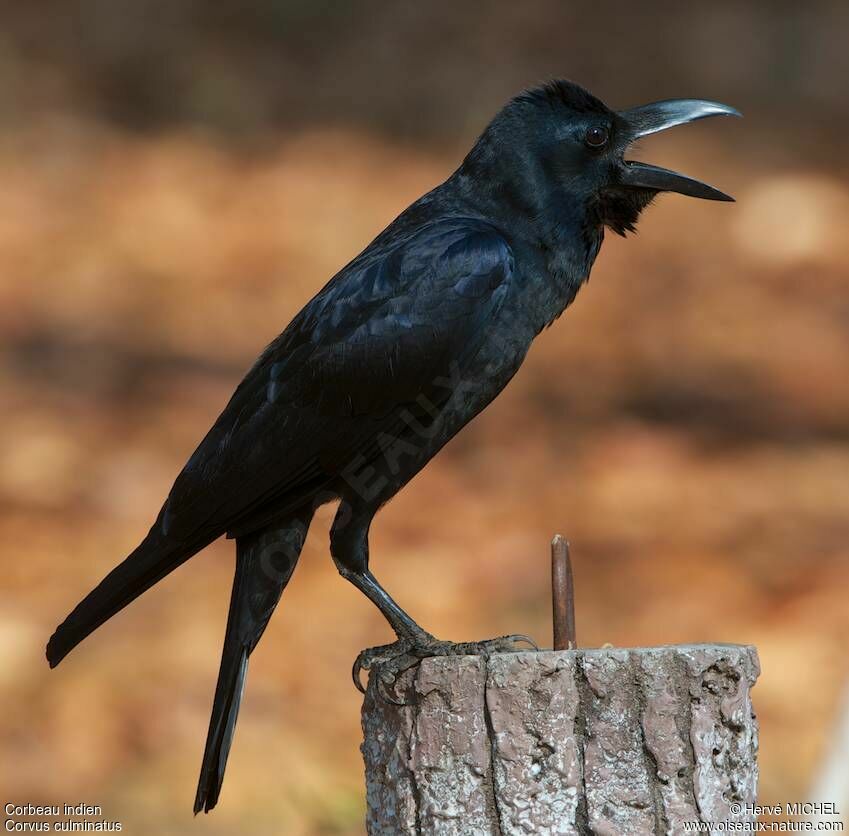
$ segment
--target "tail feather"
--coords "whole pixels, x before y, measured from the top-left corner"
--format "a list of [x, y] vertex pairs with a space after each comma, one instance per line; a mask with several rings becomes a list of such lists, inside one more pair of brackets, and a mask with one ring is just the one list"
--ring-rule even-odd
[[51, 668], [55, 667], [64, 657], [97, 628], [207, 544], [203, 543], [190, 547], [185, 546], [177, 547], [165, 543], [151, 532], [139, 546], [121, 563], [101, 580], [99, 584], [83, 599], [57, 628], [47, 644], [46, 655]]
[[[237, 562], [220, 669], [194, 808], [195, 812], [211, 810], [217, 802], [231, 745], [245, 682], [249, 657], [261, 637], [299, 558], [313, 512], [306, 507], [256, 533], [237, 537]], [[46, 655], [51, 668], [56, 666], [72, 649], [98, 627], [141, 594], [208, 544], [213, 538], [188, 544], [170, 545], [155, 525], [147, 538], [85, 597], [58, 627], [47, 644]]]
[[194, 806], [194, 812], [209, 812], [218, 801], [245, 683], [249, 656], [259, 641], [297, 562], [309, 522], [297, 517], [282, 527], [268, 530], [261, 534], [237, 539], [237, 561], [220, 668]]
[[193, 809], [195, 814], [201, 811], [208, 812], [216, 805], [220, 792], [243, 693], [248, 664], [249, 652], [248, 647], [228, 648], [226, 642], [218, 679], [206, 745]]

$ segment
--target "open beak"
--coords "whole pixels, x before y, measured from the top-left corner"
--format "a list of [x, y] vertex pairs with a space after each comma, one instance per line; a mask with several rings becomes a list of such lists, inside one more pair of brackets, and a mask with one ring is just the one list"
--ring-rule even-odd
[[[709, 101], [689, 99], [676, 99], [657, 102], [619, 112], [618, 116], [626, 122], [631, 143], [644, 136], [676, 126], [712, 116], [742, 116], [737, 110], [729, 106]], [[733, 201], [732, 197], [700, 181], [667, 169], [639, 162], [623, 160], [621, 168], [621, 185], [661, 191], [677, 192], [688, 196], [712, 200]]]

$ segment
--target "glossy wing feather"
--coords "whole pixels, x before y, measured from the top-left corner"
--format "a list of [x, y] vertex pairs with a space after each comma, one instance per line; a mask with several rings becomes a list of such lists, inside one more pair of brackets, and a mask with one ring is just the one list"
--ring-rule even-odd
[[180, 473], [159, 518], [167, 539], [206, 539], [238, 526], [249, 526], [252, 511], [279, 496], [299, 502], [335, 475], [337, 466], [374, 447], [375, 437], [393, 424], [401, 410], [448, 373], [453, 362], [460, 370], [480, 345], [486, 329], [508, 289], [514, 271], [510, 247], [492, 226], [476, 219], [452, 219], [423, 226], [415, 234], [371, 248], [341, 271], [313, 298], [251, 368], [223, 412]]

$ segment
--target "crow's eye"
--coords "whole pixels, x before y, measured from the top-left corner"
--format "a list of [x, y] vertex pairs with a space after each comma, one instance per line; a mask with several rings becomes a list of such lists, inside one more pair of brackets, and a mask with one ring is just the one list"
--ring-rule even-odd
[[593, 126], [587, 129], [584, 137], [584, 141], [587, 146], [593, 149], [599, 149], [603, 147], [608, 143], [609, 137], [609, 131], [607, 127], [603, 126]]

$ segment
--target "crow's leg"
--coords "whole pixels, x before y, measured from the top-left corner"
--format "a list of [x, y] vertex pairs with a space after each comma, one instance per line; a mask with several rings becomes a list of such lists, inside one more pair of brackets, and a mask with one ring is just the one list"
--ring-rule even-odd
[[340, 574], [360, 590], [383, 614], [400, 640], [406, 640], [416, 643], [424, 643], [434, 639], [401, 608], [383, 588], [368, 568], [368, 531], [376, 509], [355, 509], [343, 499], [331, 529], [331, 553]]
[[331, 530], [331, 553], [341, 575], [352, 583], [376, 605], [392, 627], [398, 637], [397, 642], [364, 650], [357, 657], [352, 672], [355, 685], [363, 692], [360, 676], [362, 670], [374, 669], [379, 674], [385, 697], [387, 686], [391, 686], [402, 672], [416, 665], [423, 658], [446, 655], [487, 655], [491, 653], [516, 651], [516, 642], [524, 641], [536, 648], [536, 644], [527, 636], [513, 635], [477, 642], [454, 643], [437, 639], [418, 625], [386, 592], [368, 568], [368, 531], [375, 510], [359, 513], [343, 499]]

